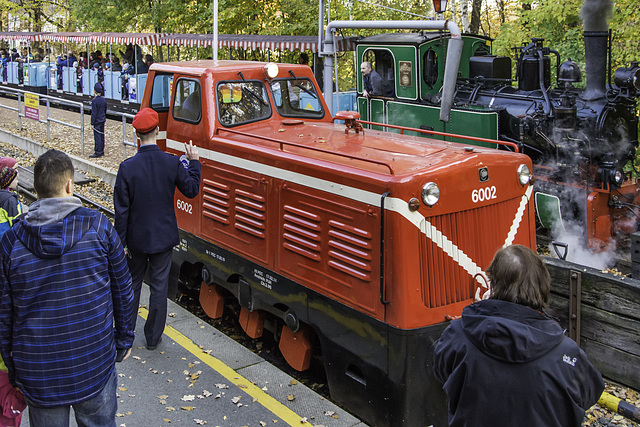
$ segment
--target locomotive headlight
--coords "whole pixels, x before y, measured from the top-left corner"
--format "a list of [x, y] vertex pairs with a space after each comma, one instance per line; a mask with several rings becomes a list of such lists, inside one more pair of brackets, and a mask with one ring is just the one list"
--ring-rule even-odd
[[265, 65], [264, 69], [265, 73], [267, 79], [272, 79], [278, 76], [279, 68], [277, 64], [272, 62], [270, 62]]
[[621, 67], [616, 70], [614, 76], [614, 81], [617, 86], [623, 88], [635, 89], [636, 91], [640, 91], [640, 68], [637, 62], [632, 62], [630, 67], [625, 68]]
[[423, 186], [422, 191], [422, 201], [429, 206], [432, 206], [438, 202], [440, 195], [440, 190], [437, 184], [433, 182], [428, 182]]
[[615, 169], [611, 175], [610, 178], [612, 183], [618, 187], [622, 185], [624, 181], [624, 172], [620, 169]]
[[531, 179], [530, 172], [530, 171], [527, 165], [523, 164], [522, 164], [518, 167], [517, 172], [519, 181], [523, 186], [529, 183]]

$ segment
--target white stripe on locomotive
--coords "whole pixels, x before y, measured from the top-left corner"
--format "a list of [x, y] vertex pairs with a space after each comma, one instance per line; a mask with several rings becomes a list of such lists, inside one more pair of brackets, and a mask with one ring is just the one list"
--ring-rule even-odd
[[[282, 169], [199, 147], [199, 152], [201, 157], [240, 168], [254, 171], [271, 177], [294, 182], [315, 189], [344, 197], [371, 205], [379, 206], [382, 195], [352, 187]], [[385, 200], [385, 209], [399, 214], [409, 221], [465, 270], [477, 281], [476, 276], [481, 275], [486, 280], [486, 274], [476, 263], [421, 214], [415, 211], [409, 211], [407, 202], [401, 199], [388, 196]], [[504, 246], [512, 244], [523, 217], [524, 211], [531, 195], [533, 186], [529, 186], [522, 198], [506, 239]], [[167, 148], [182, 152], [184, 147], [183, 143], [167, 138]], [[158, 139], [162, 133], [165, 138], [167, 132], [159, 132]], [[486, 284], [478, 282], [482, 285]]]

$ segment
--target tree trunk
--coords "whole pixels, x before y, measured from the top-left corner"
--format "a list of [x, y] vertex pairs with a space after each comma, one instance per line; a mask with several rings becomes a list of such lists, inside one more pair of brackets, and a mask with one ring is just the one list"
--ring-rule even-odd
[[472, 0], [472, 6], [471, 19], [469, 27], [469, 32], [473, 34], [479, 34], [480, 23], [482, 0]]
[[460, 0], [460, 10], [462, 25], [462, 31], [465, 32], [470, 32], [469, 11], [468, 4], [468, 0]]
[[459, 12], [457, 4], [457, 0], [449, 0], [447, 4], [448, 9], [451, 10], [452, 18], [453, 21], [457, 24], [458, 22], [457, 15]]
[[506, 5], [505, 4], [505, 0], [497, 0], [497, 7], [499, 15], [500, 22], [501, 24], [505, 23], [506, 18], [505, 15], [505, 9]]

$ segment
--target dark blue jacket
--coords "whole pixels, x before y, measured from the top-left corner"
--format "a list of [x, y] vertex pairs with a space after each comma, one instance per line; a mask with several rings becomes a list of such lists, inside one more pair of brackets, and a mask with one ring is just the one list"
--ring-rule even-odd
[[519, 304], [490, 299], [465, 307], [461, 319], [452, 321], [435, 346], [434, 361], [434, 375], [444, 384], [443, 388], [449, 399], [449, 426], [500, 427], [555, 427], [581, 426], [586, 409], [596, 403], [605, 387], [601, 375], [590, 363], [585, 353], [570, 339], [564, 335], [561, 326], [554, 320], [532, 309]]
[[8, 190], [0, 190], [0, 238], [12, 225], [15, 220], [22, 212], [22, 207], [17, 193], [14, 192], [7, 189]]
[[150, 254], [162, 252], [180, 243], [174, 206], [174, 196], [176, 187], [186, 198], [194, 198], [199, 193], [201, 163], [196, 160], [190, 160], [187, 171], [178, 157], [161, 151], [156, 144], [141, 146], [135, 156], [126, 160], [120, 164], [114, 189], [115, 227], [124, 245], [133, 251]]
[[107, 103], [104, 97], [99, 95], [94, 97], [91, 104], [91, 125], [94, 126], [100, 123], [106, 122], [106, 117]]
[[31, 205], [29, 213], [6, 232], [0, 241], [0, 352], [6, 364], [11, 382], [19, 387], [27, 398], [39, 406], [50, 407], [75, 404], [94, 397], [102, 391], [115, 366], [116, 347], [122, 349], [131, 348], [133, 341], [133, 321], [135, 314], [131, 281], [123, 249], [114, 228], [104, 215], [83, 207], [77, 198], [67, 197], [40, 200]]

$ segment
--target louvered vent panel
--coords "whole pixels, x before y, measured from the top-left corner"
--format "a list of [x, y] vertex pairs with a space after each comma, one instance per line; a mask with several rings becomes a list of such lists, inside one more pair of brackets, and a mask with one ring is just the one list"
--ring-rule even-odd
[[[421, 254], [423, 262], [422, 277], [422, 293], [425, 306], [433, 308], [459, 302], [473, 297], [477, 286], [475, 280], [461, 265], [456, 246], [483, 270], [488, 266], [496, 249], [504, 244], [513, 218], [504, 215], [508, 212], [514, 216], [518, 207], [519, 198], [484, 207], [437, 217], [427, 218], [432, 226], [426, 233], [421, 234]], [[496, 221], [496, 218], [504, 218], [504, 221]], [[423, 230], [427, 228], [423, 223]], [[452, 253], [453, 257], [446, 253]]]
[[321, 261], [321, 230], [320, 217], [316, 214], [288, 205], [284, 205], [284, 212], [285, 210], [283, 228], [284, 248], [298, 254], [315, 261]]
[[227, 185], [214, 181], [208, 179], [204, 179], [202, 188], [203, 196], [203, 215], [208, 218], [226, 225], [230, 224], [230, 189]]
[[266, 214], [265, 199], [263, 196], [242, 190], [236, 188], [235, 195], [235, 225], [236, 229], [260, 238], [266, 238]]
[[365, 281], [370, 281], [372, 269], [371, 263], [372, 237], [370, 233], [366, 231], [337, 221], [332, 220], [328, 222], [330, 227], [329, 234], [329, 265], [333, 268], [341, 272]]

